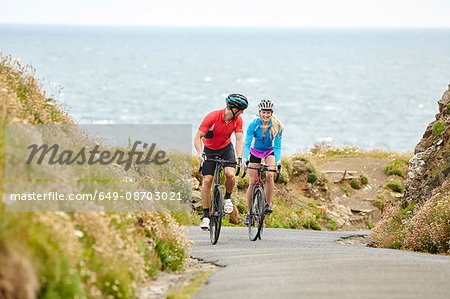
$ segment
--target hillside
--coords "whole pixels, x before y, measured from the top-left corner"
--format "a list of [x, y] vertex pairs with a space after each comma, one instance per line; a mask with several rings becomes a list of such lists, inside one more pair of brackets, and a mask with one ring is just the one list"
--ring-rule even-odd
[[[394, 181], [402, 188], [406, 172], [407, 162], [412, 154], [377, 150], [365, 151], [355, 147], [340, 148], [327, 145], [318, 145], [306, 153], [299, 153], [293, 156], [284, 156], [282, 160], [283, 168], [279, 182], [275, 184], [275, 190], [272, 202], [275, 211], [266, 218], [266, 227], [326, 230], [356, 230], [372, 228], [381, 218], [382, 213], [388, 205], [398, 203], [402, 195], [388, 187]], [[246, 211], [246, 189], [248, 185], [248, 177], [243, 178], [239, 177], [233, 195], [236, 204], [236, 208], [230, 218], [226, 218], [225, 224], [243, 225]], [[194, 162], [193, 206], [201, 215], [200, 175], [197, 171], [199, 166]], [[392, 172], [393, 166], [397, 172]]]
[[[75, 212], [37, 213], [20, 213], [6, 212], [3, 202], [0, 206], [0, 298], [134, 298], [141, 284], [157, 277], [160, 271], [173, 271], [182, 269], [189, 246], [181, 227], [169, 213], [79, 213]], [[74, 121], [61, 105], [42, 89], [41, 83], [33, 76], [33, 69], [21, 65], [19, 60], [1, 54], [0, 69], [0, 166], [2, 170], [0, 196], [4, 201], [5, 137], [5, 124], [62, 124], [73, 125]], [[108, 169], [108, 173], [97, 173], [101, 176], [109, 178], [112, 174]], [[116, 170], [119, 176], [121, 170]]]
[[427, 127], [420, 142], [416, 145], [414, 157], [410, 160], [404, 195], [400, 204], [392, 206], [386, 213], [371, 235], [372, 245], [382, 247], [395, 248], [436, 253], [450, 254], [450, 128], [450, 84], [449, 88], [438, 102], [439, 110], [434, 120]]

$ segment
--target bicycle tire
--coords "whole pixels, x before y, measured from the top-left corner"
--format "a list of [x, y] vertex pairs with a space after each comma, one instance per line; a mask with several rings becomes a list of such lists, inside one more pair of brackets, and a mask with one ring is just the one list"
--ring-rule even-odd
[[249, 232], [249, 240], [254, 241], [259, 237], [260, 239], [260, 233], [262, 228], [265, 215], [264, 204], [265, 199], [264, 198], [264, 192], [261, 186], [256, 185], [253, 190], [252, 194], [252, 198], [249, 215], [250, 214], [248, 226]]
[[221, 227], [223, 216], [223, 207], [222, 190], [220, 185], [214, 185], [213, 194], [210, 206], [210, 240], [213, 246], [216, 244], [219, 238]]

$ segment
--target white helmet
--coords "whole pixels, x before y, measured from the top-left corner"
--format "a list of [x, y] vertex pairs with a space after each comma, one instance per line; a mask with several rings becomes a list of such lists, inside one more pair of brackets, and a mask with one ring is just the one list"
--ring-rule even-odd
[[259, 102], [258, 107], [259, 111], [263, 110], [272, 111], [273, 111], [273, 109], [274, 105], [272, 101], [268, 99], [263, 99]]

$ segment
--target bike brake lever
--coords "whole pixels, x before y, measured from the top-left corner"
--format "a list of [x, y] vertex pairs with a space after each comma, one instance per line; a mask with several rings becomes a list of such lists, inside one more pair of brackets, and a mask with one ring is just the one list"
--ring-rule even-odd
[[275, 179], [274, 182], [277, 182], [279, 178], [281, 171], [281, 165], [278, 165], [277, 168], [277, 174]]
[[249, 162], [250, 161], [246, 161], [246, 166], [247, 166], [244, 171], [242, 177], [243, 179], [245, 176], [248, 168]]

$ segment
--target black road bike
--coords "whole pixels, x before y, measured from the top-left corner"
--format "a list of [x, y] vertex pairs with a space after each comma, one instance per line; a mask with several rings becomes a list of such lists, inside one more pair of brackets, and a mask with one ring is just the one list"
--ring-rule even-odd
[[[220, 183], [221, 179], [221, 174], [225, 167], [225, 165], [236, 165], [236, 162], [222, 159], [218, 156], [214, 155], [203, 155], [205, 161], [210, 161], [216, 163], [215, 169], [214, 180], [214, 184], [212, 193], [212, 197], [209, 209], [210, 211], [210, 228], [209, 226], [210, 234], [210, 239], [212, 244], [215, 245], [219, 238], [222, 222], [222, 221], [225, 216], [223, 205], [224, 205], [223, 198], [223, 194], [222, 187]], [[235, 174], [236, 176], [239, 175], [240, 167], [238, 167]], [[202, 165], [199, 170], [201, 173]]]
[[[281, 169], [281, 165], [278, 166], [277, 170], [269, 169], [269, 166], [265, 164], [261, 164], [260, 166], [254, 167], [247, 166], [247, 168], [244, 172], [242, 177], [246, 176], [247, 169], [253, 169], [257, 170], [256, 184], [253, 188], [252, 192], [251, 207], [250, 205], [248, 228], [249, 236], [249, 240], [254, 241], [258, 239], [261, 239], [266, 211], [265, 210], [265, 196], [262, 178], [262, 176], [265, 171], [277, 173], [275, 180], [277, 183]], [[248, 166], [248, 160], [247, 163]]]

